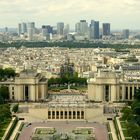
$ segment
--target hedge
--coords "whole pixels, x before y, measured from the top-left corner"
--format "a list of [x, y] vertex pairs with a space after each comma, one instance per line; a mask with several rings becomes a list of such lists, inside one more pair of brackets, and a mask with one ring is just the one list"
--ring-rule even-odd
[[121, 140], [121, 136], [117, 122], [116, 118], [115, 116], [114, 122], [113, 120], [114, 124], [115, 127], [118, 140]]
[[111, 127], [110, 129], [109, 121], [107, 124], [107, 128], [108, 132], [111, 132]]
[[109, 133], [108, 136], [109, 136], [109, 140], [113, 140], [112, 133]]
[[17, 133], [16, 134], [14, 138], [14, 140], [18, 140], [20, 133], [19, 132]]
[[11, 135], [12, 135], [13, 132], [15, 128], [18, 121], [18, 118], [16, 117], [13, 122], [5, 138], [3, 139], [5, 140], [9, 140]]
[[22, 122], [18, 130], [19, 131], [21, 131], [24, 126], [24, 122]]

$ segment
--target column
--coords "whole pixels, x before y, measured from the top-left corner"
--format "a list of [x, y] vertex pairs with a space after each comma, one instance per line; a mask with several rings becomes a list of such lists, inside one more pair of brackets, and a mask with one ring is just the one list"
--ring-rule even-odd
[[17, 100], [19, 101], [23, 100], [23, 85], [17, 85]]
[[53, 115], [52, 112], [52, 108], [51, 111], [51, 119], [53, 118], [52, 115]]
[[69, 107], [67, 110], [67, 119], [69, 119]]
[[64, 113], [65, 113], [63, 108], [62, 112], [63, 110], [63, 119], [65, 119], [65, 117]]
[[57, 115], [56, 113], [57, 109], [54, 110], [55, 114], [55, 120]]
[[41, 85], [41, 96], [42, 94], [41, 98], [43, 101], [45, 97], [44, 92], [44, 85]]
[[36, 100], [35, 95], [35, 85], [30, 85], [29, 88], [29, 92], [30, 100], [35, 101]]
[[116, 87], [117, 86], [113, 85], [111, 87], [111, 101], [116, 101], [117, 100], [116, 95]]
[[122, 99], [124, 102], [125, 98], [125, 85], [122, 85]]
[[35, 92], [36, 100], [37, 102], [39, 100], [38, 93], [39, 88], [38, 90], [39, 86], [37, 84], [35, 87]]
[[61, 109], [59, 109], [59, 119], [61, 119]]
[[111, 90], [112, 92], [111, 88], [111, 85], [109, 85], [109, 101], [111, 101], [111, 95], [112, 97]]
[[73, 119], [73, 108], [71, 111], [71, 119]]

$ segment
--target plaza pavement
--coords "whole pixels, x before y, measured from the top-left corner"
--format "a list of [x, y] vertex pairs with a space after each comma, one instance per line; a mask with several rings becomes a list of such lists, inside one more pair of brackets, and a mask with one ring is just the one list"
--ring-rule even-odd
[[65, 132], [70, 132], [77, 127], [94, 127], [95, 132], [95, 136], [96, 140], [108, 140], [108, 134], [107, 130], [106, 125], [98, 123], [88, 122], [72, 122], [68, 121], [58, 122], [49, 122], [42, 121], [42, 122], [38, 123], [40, 122], [33, 123], [30, 125], [26, 127], [26, 124], [22, 131], [20, 137], [19, 135], [19, 140], [30, 140], [31, 136], [32, 136], [34, 131], [36, 127], [52, 127], [57, 128], [55, 129], [59, 132], [62, 132], [67, 133]]

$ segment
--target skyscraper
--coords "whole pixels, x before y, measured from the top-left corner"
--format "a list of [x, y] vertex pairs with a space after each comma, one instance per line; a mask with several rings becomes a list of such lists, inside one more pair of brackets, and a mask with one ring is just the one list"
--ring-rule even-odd
[[5, 27], [5, 33], [8, 33], [8, 27]]
[[47, 32], [50, 34], [54, 33], [53, 32], [53, 27], [49, 25], [47, 25], [46, 28], [47, 28]]
[[20, 35], [22, 31], [21, 23], [19, 23], [18, 26], [18, 34], [20, 37]]
[[91, 23], [89, 29], [90, 35], [90, 39], [99, 39], [99, 21], [97, 21], [91, 20]]
[[129, 39], [129, 29], [124, 29], [123, 32], [123, 38], [125, 39]]
[[33, 40], [34, 30], [32, 28], [28, 28], [28, 40], [31, 41]]
[[27, 33], [27, 24], [23, 22], [22, 24], [21, 22], [21, 33], [23, 34]]
[[69, 24], [66, 24], [64, 28], [64, 36], [67, 36], [69, 34], [70, 28]]
[[110, 34], [110, 23], [103, 23], [103, 28], [102, 26], [103, 30], [103, 36], [109, 36]]
[[80, 32], [80, 22], [79, 22], [75, 24], [75, 32], [79, 34]]
[[28, 22], [27, 26], [28, 24], [28, 28], [36, 29], [35, 28], [35, 22]]
[[33, 38], [35, 31], [35, 22], [30, 22], [26, 25], [28, 25], [28, 40], [31, 41], [33, 40]]
[[49, 25], [43, 25], [42, 28], [42, 33], [43, 37], [44, 37], [46, 38], [51, 36], [49, 35], [53, 33], [53, 27]]
[[63, 35], [64, 25], [64, 23], [63, 22], [59, 22], [58, 24], [57, 22], [57, 34], [59, 35]]
[[43, 24], [42, 29], [42, 33], [43, 37], [46, 37], [48, 34], [48, 32], [45, 24], [44, 26]]
[[86, 20], [80, 20], [80, 22], [76, 23], [75, 27], [75, 31], [79, 34], [84, 35], [88, 33], [88, 22], [87, 24]]

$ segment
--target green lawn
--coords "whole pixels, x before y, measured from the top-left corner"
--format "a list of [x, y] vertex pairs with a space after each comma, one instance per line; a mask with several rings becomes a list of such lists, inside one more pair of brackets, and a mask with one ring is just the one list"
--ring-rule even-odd
[[7, 120], [3, 123], [1, 124], [0, 129], [0, 140], [2, 138], [11, 120], [12, 119], [9, 119]]
[[[125, 121], [120, 121], [121, 125], [121, 126], [123, 130], [124, 137], [130, 137], [127, 130], [127, 125]], [[130, 138], [125, 138], [125, 140], [133, 140]], [[125, 131], [125, 129], [126, 129], [126, 130]]]
[[[87, 90], [87, 86], [72, 86], [69, 88], [82, 91], [86, 91]], [[57, 91], [65, 89], [68, 89], [68, 87], [66, 86], [64, 87], [49, 87], [49, 90], [51, 90], [54, 91], [52, 90]]]
[[125, 140], [132, 140], [132, 138], [125, 138]]
[[126, 122], [122, 121], [119, 123], [121, 123], [121, 127], [126, 129]]
[[124, 137], [129, 137], [128, 131], [127, 130], [123, 130]]

